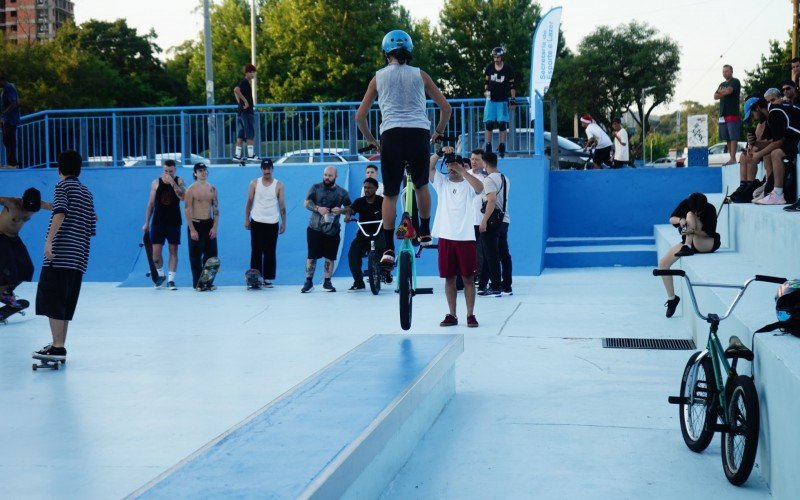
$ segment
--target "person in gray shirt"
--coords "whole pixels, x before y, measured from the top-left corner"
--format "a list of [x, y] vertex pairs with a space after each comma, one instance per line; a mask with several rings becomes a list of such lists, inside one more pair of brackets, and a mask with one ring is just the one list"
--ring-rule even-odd
[[335, 167], [329, 166], [324, 169], [323, 182], [312, 185], [306, 197], [305, 207], [312, 212], [307, 229], [307, 235], [308, 253], [306, 265], [306, 279], [300, 293], [307, 293], [313, 290], [313, 279], [318, 258], [325, 258], [325, 264], [323, 289], [328, 292], [335, 292], [336, 290], [330, 281], [338, 251], [340, 240], [340, 216], [351, 204], [348, 191], [341, 187], [336, 185], [337, 171]]

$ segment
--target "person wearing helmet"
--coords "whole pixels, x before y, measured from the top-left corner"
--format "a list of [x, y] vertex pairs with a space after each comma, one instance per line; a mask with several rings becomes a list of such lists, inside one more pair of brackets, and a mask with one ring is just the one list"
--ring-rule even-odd
[[486, 152], [492, 152], [492, 133], [494, 129], [499, 129], [499, 142], [497, 153], [502, 158], [505, 154], [505, 142], [509, 121], [509, 108], [514, 109], [516, 93], [513, 67], [504, 61], [505, 52], [502, 47], [496, 47], [491, 51], [493, 62], [486, 67], [485, 72], [484, 94], [487, 99], [484, 112], [485, 132], [486, 143], [484, 148]]
[[[412, 57], [413, 41], [405, 31], [395, 30], [384, 35], [382, 49], [387, 63], [385, 67], [377, 71], [369, 84], [356, 115], [356, 122], [367, 143], [381, 152], [381, 172], [384, 183], [384, 198], [382, 207], [383, 225], [387, 248], [382, 259], [382, 264], [391, 265], [394, 261], [394, 244], [393, 237], [396, 215], [396, 206], [407, 163], [412, 177], [421, 220], [419, 230], [421, 245], [429, 245], [431, 241], [430, 230], [431, 198], [428, 186], [428, 164], [430, 144], [443, 134], [451, 115], [451, 107], [442, 93], [427, 73], [408, 64]], [[376, 98], [381, 112], [380, 143], [374, 138], [367, 120], [368, 114]], [[440, 107], [439, 120], [432, 135], [430, 131], [431, 124], [426, 112], [426, 94]], [[411, 221], [403, 221], [400, 228], [411, 228]]]
[[52, 205], [41, 200], [40, 192], [35, 188], [28, 188], [21, 198], [0, 196], [0, 204], [3, 208], [0, 212], [0, 303], [14, 307], [18, 306], [14, 290], [21, 282], [33, 280], [34, 267], [27, 249], [18, 234], [26, 222], [30, 220], [34, 213], [43, 208], [52, 211]]

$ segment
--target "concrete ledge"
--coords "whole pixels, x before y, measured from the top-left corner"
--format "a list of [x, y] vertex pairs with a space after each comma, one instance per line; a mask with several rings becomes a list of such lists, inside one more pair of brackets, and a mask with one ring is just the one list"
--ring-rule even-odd
[[[753, 283], [731, 316], [720, 324], [720, 340], [725, 344], [731, 335], [736, 335], [756, 352], [753, 368], [760, 400], [761, 422], [758, 461], [761, 473], [776, 498], [794, 498], [800, 490], [800, 478], [795, 474], [797, 450], [800, 446], [800, 429], [796, 424], [796, 417], [800, 412], [800, 339], [789, 335], [759, 334], [754, 337], [753, 332], [766, 324], [776, 321], [774, 310], [775, 284]], [[708, 255], [697, 255], [681, 259], [672, 267], [683, 269], [694, 282], [741, 283], [756, 274], [793, 277], [798, 271], [797, 251], [800, 247], [800, 215], [783, 212], [780, 207], [765, 207], [749, 204], [731, 205], [731, 230], [736, 251], [721, 251]], [[708, 325], [695, 317], [682, 279], [675, 279], [676, 291], [682, 298], [677, 315], [690, 327], [700, 349], [707, 341]], [[701, 312], [724, 313], [735, 294], [731, 290], [699, 288], [695, 290]], [[655, 226], [656, 246], [660, 257], [671, 246], [681, 240], [676, 230], [670, 225]], [[750, 370], [745, 362], [738, 371], [748, 374]]]
[[219, 497], [290, 498], [377, 497], [411, 454], [417, 442], [430, 426], [454, 393], [454, 363], [463, 350], [463, 335], [376, 335], [354, 349], [130, 495], [131, 498], [215, 498]]

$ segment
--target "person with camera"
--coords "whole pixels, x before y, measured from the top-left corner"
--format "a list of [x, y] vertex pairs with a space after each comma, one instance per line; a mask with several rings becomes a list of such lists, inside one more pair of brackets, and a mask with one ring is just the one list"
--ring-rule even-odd
[[[356, 122], [367, 143], [381, 152], [381, 173], [384, 183], [384, 197], [382, 209], [383, 227], [387, 249], [381, 261], [384, 265], [394, 265], [394, 233], [397, 199], [405, 177], [406, 163], [412, 177], [421, 220], [419, 230], [420, 245], [426, 246], [431, 244], [430, 216], [431, 212], [431, 202], [426, 165], [429, 156], [430, 144], [443, 135], [451, 114], [451, 107], [442, 93], [427, 73], [407, 63], [412, 59], [413, 41], [405, 31], [393, 30], [384, 36], [381, 47], [388, 65], [378, 71], [371, 81], [356, 113]], [[376, 98], [381, 111], [380, 143], [374, 138], [367, 120], [368, 114]], [[440, 117], [433, 134], [429, 133], [431, 125], [426, 108], [426, 94], [440, 107]], [[412, 227], [411, 221], [403, 221], [399, 227], [404, 229]], [[407, 237], [404, 232], [397, 237]]]
[[494, 129], [499, 129], [499, 142], [497, 152], [501, 158], [505, 156], [505, 142], [510, 116], [509, 110], [513, 110], [516, 105], [515, 99], [516, 95], [514, 71], [510, 64], [505, 62], [505, 51], [503, 47], [494, 47], [491, 53], [493, 62], [488, 65], [484, 72], [484, 94], [486, 98], [486, 103], [484, 111], [485, 133], [485, 151], [492, 152], [492, 134]]
[[[445, 327], [458, 325], [456, 310], [457, 286], [457, 277], [461, 276], [464, 286], [464, 295], [466, 303], [468, 327], [477, 327], [478, 323], [474, 314], [475, 290], [474, 277], [477, 273], [477, 252], [473, 225], [474, 217], [473, 199], [483, 191], [483, 184], [463, 164], [463, 159], [454, 153], [452, 147], [445, 147], [439, 152], [430, 156], [429, 179], [438, 197], [438, 202], [432, 231], [432, 235], [438, 239], [438, 265], [440, 277], [445, 278], [445, 293], [449, 311], [439, 326]], [[447, 176], [437, 170], [437, 164], [443, 153], [447, 172]]]
[[[667, 270], [680, 258], [700, 253], [713, 253], [720, 247], [720, 235], [716, 232], [717, 214], [715, 207], [709, 203], [705, 195], [701, 193], [692, 193], [689, 197], [681, 201], [672, 213], [668, 222], [678, 229], [682, 236], [682, 242], [675, 245], [659, 260], [658, 269]], [[661, 276], [669, 299], [665, 304], [667, 309], [666, 318], [672, 317], [681, 298], [674, 293], [673, 276]]]
[[[480, 239], [483, 250], [483, 268], [481, 269], [478, 295], [498, 297], [505, 295], [513, 295], [512, 286], [512, 262], [508, 244], [508, 233], [510, 218], [507, 205], [510, 183], [507, 177], [499, 172], [496, 154], [487, 152], [483, 154], [483, 162], [487, 175], [483, 181], [482, 206], [482, 219], [479, 225]], [[485, 287], [490, 283], [489, 289]]]

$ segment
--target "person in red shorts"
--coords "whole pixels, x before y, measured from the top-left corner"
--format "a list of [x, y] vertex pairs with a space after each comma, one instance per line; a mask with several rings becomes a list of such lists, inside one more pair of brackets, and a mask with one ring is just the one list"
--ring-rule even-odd
[[440, 158], [439, 153], [431, 155], [429, 167], [429, 180], [437, 194], [438, 202], [431, 236], [438, 238], [438, 265], [440, 277], [445, 278], [445, 291], [449, 312], [439, 325], [444, 327], [457, 325], [456, 302], [457, 294], [456, 283], [458, 275], [462, 277], [467, 311], [467, 327], [478, 327], [478, 322], [474, 314], [474, 306], [476, 294], [474, 277], [477, 273], [477, 252], [474, 227], [474, 198], [483, 191], [483, 183], [462, 165], [462, 158], [454, 154], [452, 148], [446, 147], [440, 153], [444, 154], [447, 171], [446, 176], [436, 168]]

